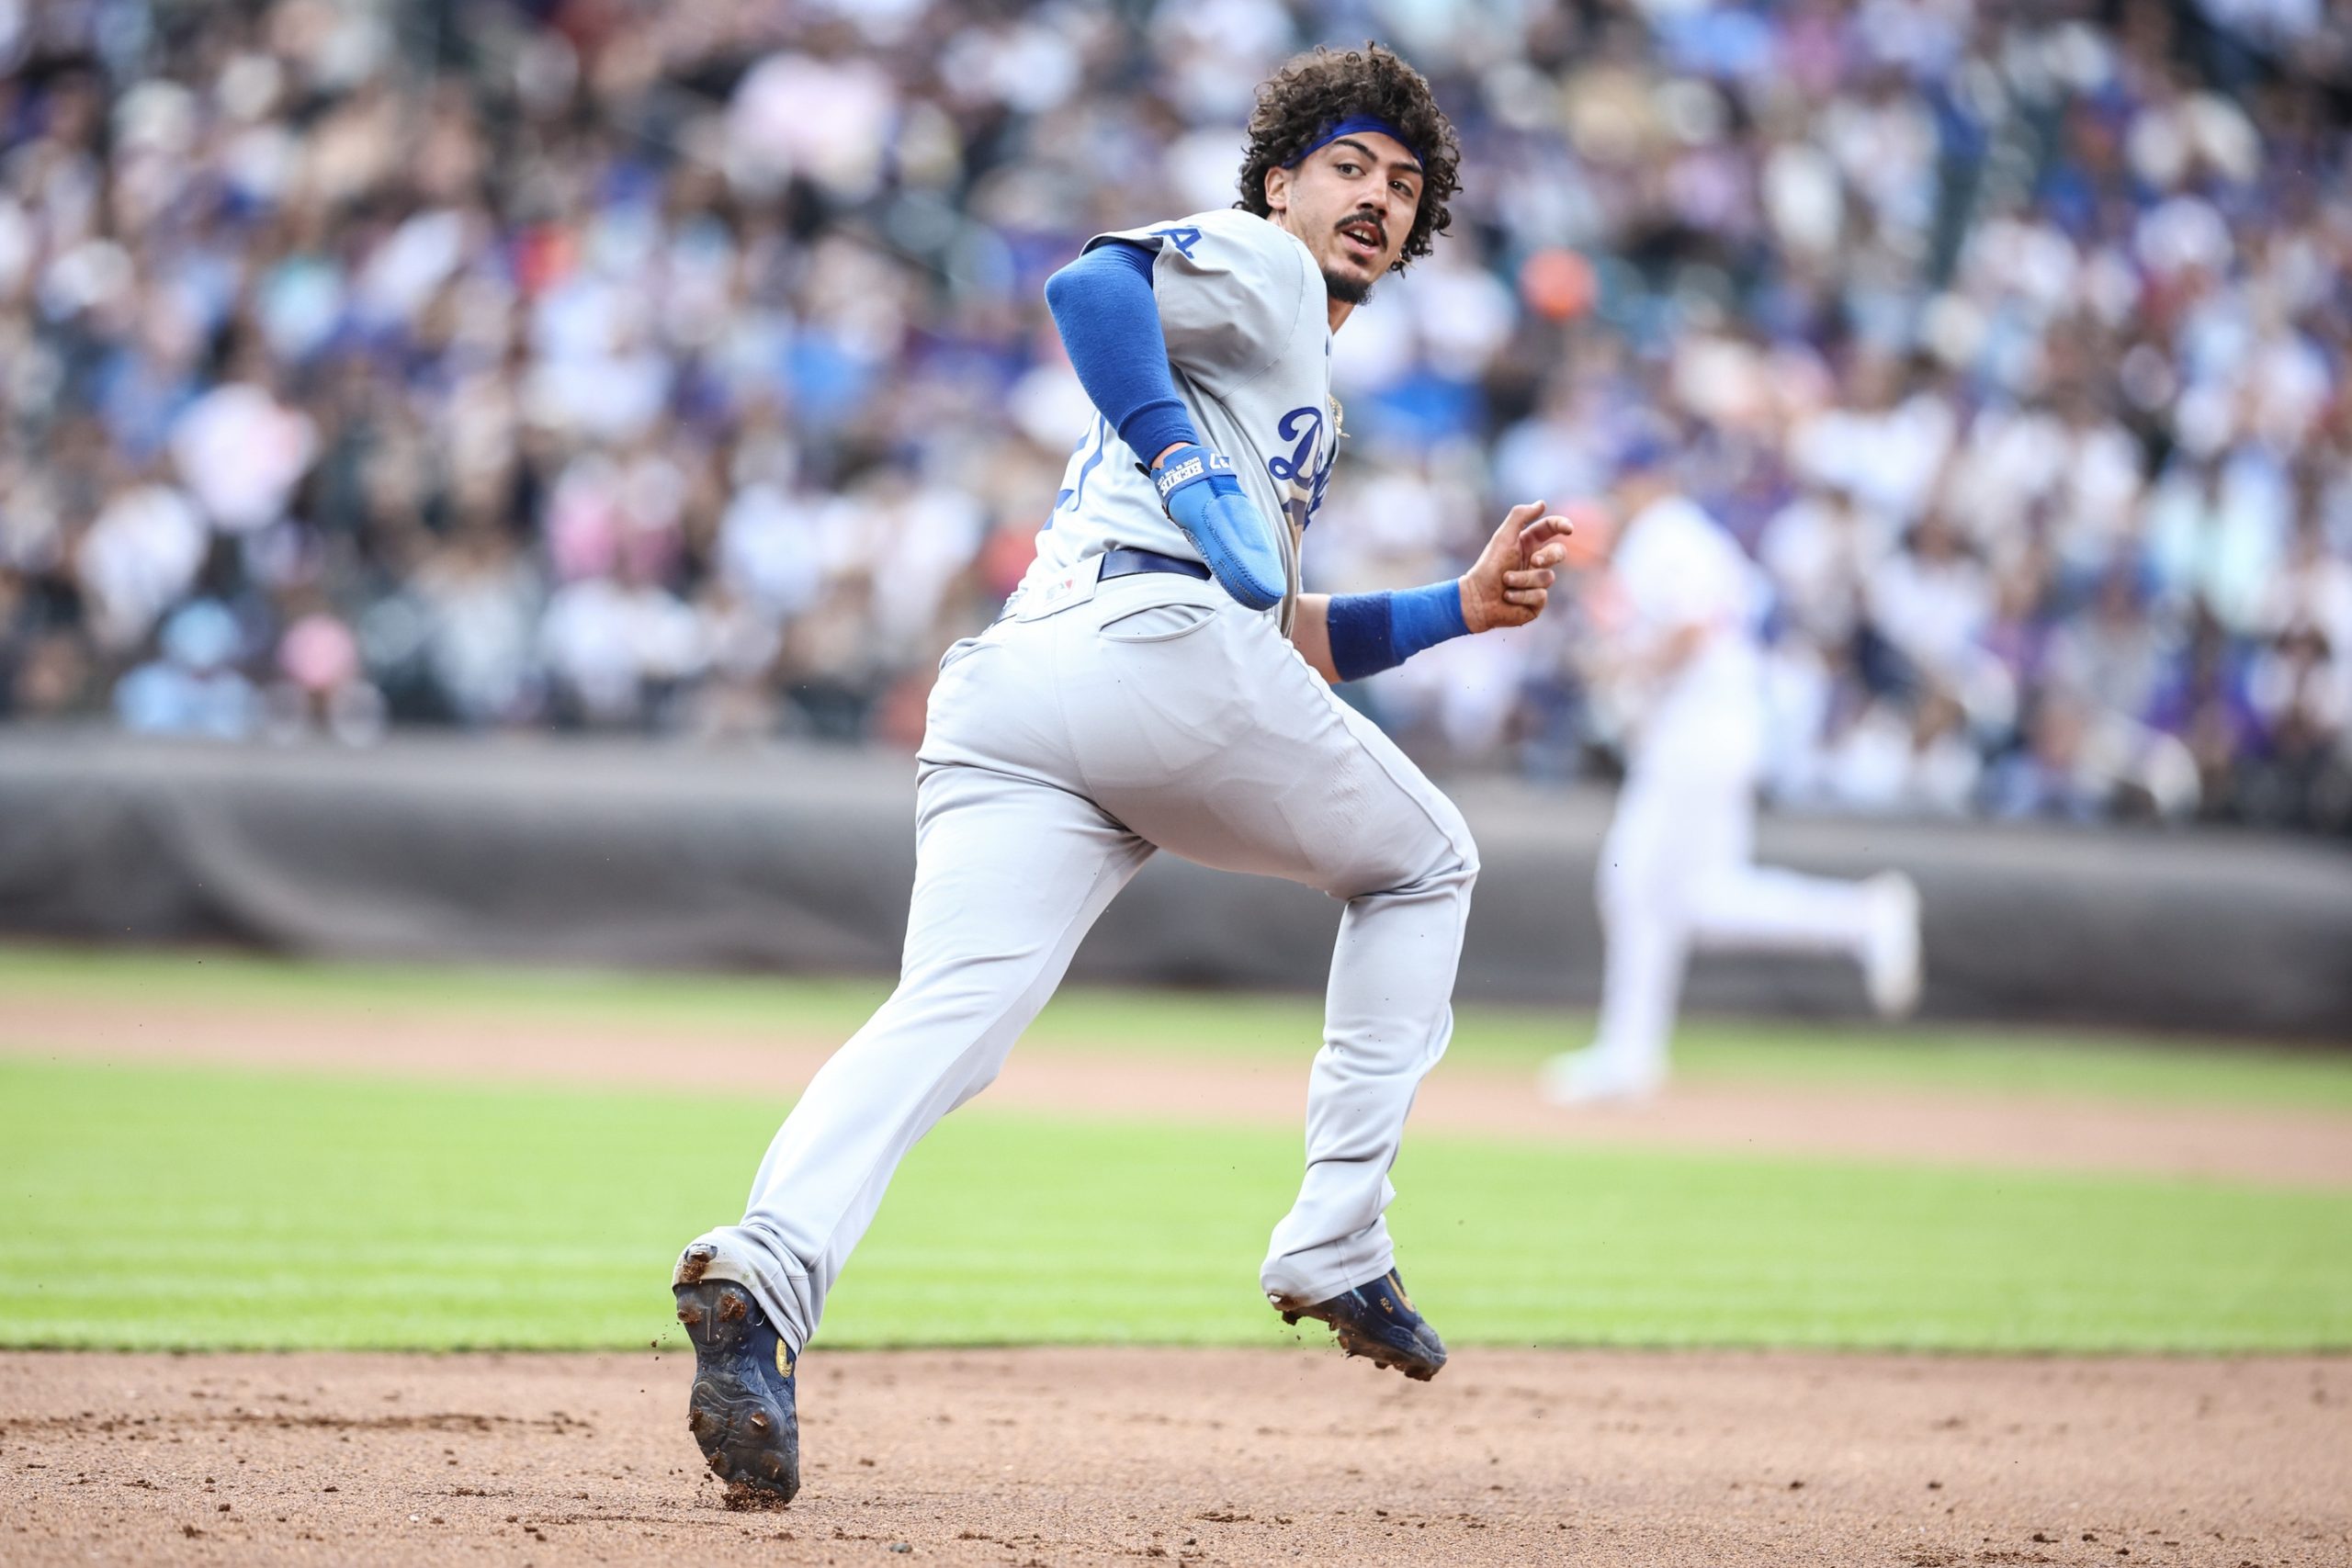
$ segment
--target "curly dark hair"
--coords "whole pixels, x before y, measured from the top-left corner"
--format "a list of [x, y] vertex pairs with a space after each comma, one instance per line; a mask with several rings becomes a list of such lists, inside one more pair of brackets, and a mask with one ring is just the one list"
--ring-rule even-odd
[[1376, 116], [1399, 129], [1422, 161], [1423, 178], [1414, 222], [1392, 270], [1402, 270], [1411, 260], [1430, 254], [1433, 237], [1448, 229], [1452, 216], [1446, 202], [1457, 192], [1460, 149], [1453, 127], [1436, 103], [1426, 78], [1394, 52], [1369, 40], [1363, 50], [1341, 52], [1321, 47], [1294, 59], [1261, 87], [1249, 125], [1250, 145], [1238, 180], [1241, 208], [1262, 218], [1271, 215], [1264, 189], [1267, 172], [1297, 157], [1327, 128], [1351, 115]]

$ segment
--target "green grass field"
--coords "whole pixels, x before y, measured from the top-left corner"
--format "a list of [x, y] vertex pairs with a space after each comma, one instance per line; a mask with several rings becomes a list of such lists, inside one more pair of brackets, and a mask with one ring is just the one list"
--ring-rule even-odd
[[[186, 1003], [410, 1017], [452, 1016], [646, 1027], [672, 1033], [755, 1031], [834, 1042], [856, 1029], [888, 991], [887, 980], [302, 963], [224, 952], [160, 954], [135, 951], [0, 945], [0, 1048], [5, 1048], [8, 997], [54, 1001], [160, 996]], [[1922, 1026], [1892, 1033], [1864, 1025], [1689, 1019], [1676, 1042], [1677, 1073], [1695, 1080], [1754, 1079], [2094, 1096], [2144, 1101], [2272, 1104], [2352, 1111], [2352, 1057], [2336, 1053], [2083, 1032]], [[1151, 994], [1078, 987], [1055, 998], [1025, 1039], [1100, 1052], [1202, 1053], [1300, 1060], [1319, 1037], [1320, 999], [1313, 995]], [[1531, 1065], [1586, 1038], [1589, 1017], [1551, 1010], [1464, 1006], [1448, 1059], [1500, 1066]]]
[[[669, 1331], [665, 1267], [684, 1238], [733, 1213], [782, 1105], [700, 1095], [438, 1084], [191, 1067], [115, 1069], [43, 1060], [8, 1032], [9, 998], [123, 998], [350, 1012], [425, 1011], [834, 1035], [857, 1022], [878, 992], [874, 984], [435, 971], [0, 949], [0, 1343], [16, 1347], [640, 1347]], [[2023, 1174], [1414, 1136], [1399, 1167], [1393, 1221], [1414, 1290], [1454, 1343], [1765, 1345], [1977, 1350], [2230, 1350], [2352, 1348], [2352, 1195], [2154, 1179]], [[1258, 1255], [1296, 1179], [1297, 1134], [1005, 1114], [981, 1102], [953, 1118], [911, 1157], [832, 1307], [821, 1342], [836, 1345], [1045, 1342], [1279, 1343], [1289, 1337], [1253, 1295]], [[2352, 1063], [2176, 1043], [1946, 1032], [1901, 1035], [1707, 1024], [1682, 1055], [1692, 1076], [2352, 1107]], [[1311, 1000], [1090, 994], [1059, 1001], [1036, 1032], [1069, 1048], [1300, 1052], [1315, 1032]], [[1532, 1060], [1574, 1032], [1556, 1015], [1466, 1010], [1458, 1051], [1494, 1062]]]

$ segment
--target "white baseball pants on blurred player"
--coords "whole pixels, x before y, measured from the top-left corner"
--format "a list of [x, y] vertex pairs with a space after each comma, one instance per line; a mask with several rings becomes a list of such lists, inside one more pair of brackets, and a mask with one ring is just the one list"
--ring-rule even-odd
[[718, 1250], [708, 1274], [751, 1287], [795, 1348], [806, 1345], [843, 1263], [869, 1224], [899, 1159], [938, 1120], [991, 1082], [1096, 919], [1158, 847], [1214, 867], [1285, 877], [1347, 901], [1329, 974], [1326, 1032], [1309, 1079], [1306, 1177], [1294, 1207], [1275, 1228], [1261, 1280], [1270, 1295], [1319, 1302], [1383, 1274], [1394, 1260], [1383, 1214], [1394, 1193], [1387, 1178], [1418, 1085], [1451, 1038], [1450, 998], [1477, 862], [1462, 816], [1377, 729], [1334, 696], [1265, 615], [1245, 611], [1212, 582], [1156, 572], [1118, 578], [1036, 619], [1008, 619], [950, 650], [932, 697], [919, 785], [917, 871], [899, 985], [879, 1012], [823, 1066], [777, 1134], [756, 1177], [743, 1223], [700, 1237]]
[[1826, 879], [1754, 864], [1755, 783], [1747, 769], [1693, 766], [1687, 753], [1668, 764], [1630, 773], [1601, 850], [1597, 889], [1606, 941], [1603, 997], [1591, 1051], [1563, 1064], [1582, 1078], [1552, 1085], [1560, 1099], [1645, 1092], [1663, 1080], [1688, 953], [1693, 949], [1846, 953], [1871, 972], [1883, 943], [1917, 918], [1892, 905], [1908, 896], [1888, 884]]

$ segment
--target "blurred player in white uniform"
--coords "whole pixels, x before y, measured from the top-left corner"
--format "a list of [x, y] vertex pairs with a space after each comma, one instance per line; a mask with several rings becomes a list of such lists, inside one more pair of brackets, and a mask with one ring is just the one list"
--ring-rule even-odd
[[1626, 777], [1601, 854], [1597, 889], [1606, 942], [1604, 987], [1596, 1038], [1588, 1048], [1553, 1057], [1540, 1076], [1546, 1098], [1567, 1104], [1645, 1099], [1663, 1085], [1686, 960], [1692, 949], [1843, 953], [1860, 964], [1872, 1005], [1890, 1017], [1915, 1007], [1920, 981], [1917, 892], [1908, 877], [1891, 872], [1858, 883], [1821, 878], [1753, 863], [1756, 789], [1763, 761], [1765, 694], [1758, 629], [1769, 591], [1732, 535], [1672, 484], [1665, 444], [1653, 434], [1633, 442], [1623, 455], [1611, 518], [1578, 518], [1577, 551], [1586, 560], [1609, 564], [1593, 594], [1604, 646], [1593, 673], [1628, 715]]

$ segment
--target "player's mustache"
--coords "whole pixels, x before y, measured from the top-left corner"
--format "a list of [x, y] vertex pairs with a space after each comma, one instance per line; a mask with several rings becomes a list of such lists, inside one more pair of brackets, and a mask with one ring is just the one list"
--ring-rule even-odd
[[1343, 231], [1359, 224], [1369, 225], [1376, 232], [1380, 245], [1385, 246], [1387, 242], [1386, 224], [1375, 214], [1367, 210], [1360, 210], [1336, 226], [1337, 231]]

